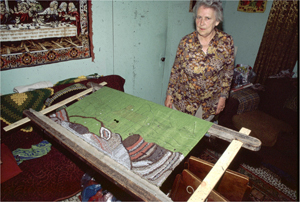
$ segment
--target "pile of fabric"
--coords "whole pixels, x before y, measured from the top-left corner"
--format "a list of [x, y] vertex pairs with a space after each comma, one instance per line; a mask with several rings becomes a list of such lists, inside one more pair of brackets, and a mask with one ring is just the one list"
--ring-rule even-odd
[[103, 190], [101, 184], [99, 184], [95, 181], [96, 180], [89, 175], [90, 174], [85, 173], [82, 178], [81, 182], [82, 190], [80, 197], [79, 195], [80, 200], [84, 202], [89, 201], [99, 201], [104, 202], [108, 201], [113, 202], [118, 202], [120, 201], [116, 199], [111, 192], [106, 191], [108, 190]]

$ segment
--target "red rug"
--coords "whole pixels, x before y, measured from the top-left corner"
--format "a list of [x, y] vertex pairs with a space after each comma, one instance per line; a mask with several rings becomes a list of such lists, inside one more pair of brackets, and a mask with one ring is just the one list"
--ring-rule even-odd
[[[71, 195], [81, 189], [80, 184], [81, 178], [84, 173], [79, 167], [64, 154], [52, 145], [51, 150], [48, 154], [39, 158], [24, 161], [18, 166], [22, 171], [21, 173], [1, 184], [1, 201], [51, 201]], [[43, 140], [43, 136], [35, 132], [27, 133], [18, 131], [13, 134], [3, 135], [2, 134], [1, 141], [8, 145], [15, 145], [8, 148], [12, 151], [18, 148], [30, 148], [32, 145], [37, 144]]]
[[[249, 183], [252, 188], [250, 195], [245, 199], [248, 201], [298, 201], [298, 195], [297, 190], [290, 189], [289, 187], [282, 183], [280, 177], [265, 167], [261, 166], [257, 168], [255, 168], [245, 164], [241, 164], [236, 171], [249, 177]], [[207, 161], [215, 164], [220, 156], [220, 154], [209, 149], [205, 149], [200, 155], [199, 158]]]

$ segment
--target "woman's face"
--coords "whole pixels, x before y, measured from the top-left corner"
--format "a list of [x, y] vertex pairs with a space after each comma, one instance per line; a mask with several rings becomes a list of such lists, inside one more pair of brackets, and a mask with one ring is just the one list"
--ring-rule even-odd
[[201, 37], [207, 37], [211, 36], [214, 32], [213, 31], [214, 29], [219, 23], [216, 18], [216, 14], [215, 10], [211, 8], [207, 8], [203, 6], [202, 6], [198, 8], [196, 19], [196, 28], [198, 32]]

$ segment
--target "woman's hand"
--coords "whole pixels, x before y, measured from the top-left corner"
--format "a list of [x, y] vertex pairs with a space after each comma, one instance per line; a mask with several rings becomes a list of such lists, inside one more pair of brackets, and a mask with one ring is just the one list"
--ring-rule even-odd
[[216, 112], [215, 114], [217, 115], [217, 114], [221, 113], [221, 110], [222, 112], [225, 107], [225, 103], [226, 99], [225, 97], [220, 97], [219, 100]]
[[171, 95], [167, 95], [166, 99], [165, 100], [165, 106], [172, 109], [172, 96]]

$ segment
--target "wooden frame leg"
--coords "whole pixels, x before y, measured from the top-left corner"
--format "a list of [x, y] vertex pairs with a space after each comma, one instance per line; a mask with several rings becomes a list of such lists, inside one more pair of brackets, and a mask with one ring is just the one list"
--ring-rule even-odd
[[[208, 196], [213, 189], [216, 185], [232, 161], [239, 151], [243, 144], [243, 143], [237, 140], [233, 140], [224, 152], [220, 158], [215, 165], [204, 179], [200, 185], [193, 194], [188, 201], [189, 202], [196, 202], [205, 201]], [[249, 135], [251, 131], [249, 129], [243, 128], [238, 132], [245, 134], [245, 135]]]

